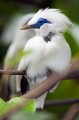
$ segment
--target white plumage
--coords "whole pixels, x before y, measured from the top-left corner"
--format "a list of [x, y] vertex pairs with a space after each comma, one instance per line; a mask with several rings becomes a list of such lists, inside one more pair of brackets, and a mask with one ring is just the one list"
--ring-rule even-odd
[[12, 42], [9, 48], [8, 49], [8, 50], [5, 57], [4, 64], [4, 66], [5, 70], [8, 66], [9, 62], [6, 63], [6, 61], [9, 61], [7, 60], [14, 58], [18, 53], [20, 49], [21, 51], [24, 47], [26, 43], [29, 39], [35, 35], [35, 31], [31, 29], [25, 30], [26, 31], [21, 31], [20, 28], [24, 23], [29, 21], [34, 15], [34, 13], [29, 13], [31, 14], [27, 14], [21, 17], [20, 20], [19, 20], [15, 30], [15, 34]]
[[[27, 80], [29, 84], [29, 88], [30, 90], [37, 86], [40, 83], [46, 79], [48, 75], [49, 71], [57, 73], [59, 73], [65, 70], [70, 66], [71, 56], [71, 51], [69, 46], [61, 32], [65, 32], [64, 31], [69, 28], [68, 27], [71, 23], [69, 19], [63, 14], [59, 11], [61, 10], [54, 9], [50, 9], [48, 8], [44, 10], [39, 10], [35, 15], [28, 23], [23, 26], [23, 29], [27, 28], [31, 28], [36, 29], [37, 35], [29, 40], [26, 45], [25, 44], [24, 51], [32, 50], [31, 54], [24, 56], [21, 59], [18, 68], [18, 70], [26, 70], [26, 74]], [[48, 94], [46, 93], [35, 100], [37, 101], [36, 102], [37, 108], [43, 108], [46, 95]], [[23, 76], [19, 75], [16, 78], [17, 87], [16, 85], [17, 91], [21, 91], [20, 84], [22, 77]]]
[[[19, 64], [17, 60], [17, 63], [14, 63], [14, 61], [15, 60], [17, 56], [19, 56], [21, 50], [21, 53], [27, 41], [36, 34], [34, 30], [32, 29], [27, 30], [23, 31], [20, 30], [21, 27], [24, 23], [29, 21], [34, 15], [34, 13], [30, 13], [30, 14], [23, 15], [18, 22], [18, 23], [15, 30], [15, 34], [12, 42], [9, 48], [8, 49], [7, 53], [4, 60], [4, 69], [8, 69], [12, 70], [17, 69], [18, 64]], [[7, 90], [8, 84], [9, 84], [11, 95], [15, 95], [16, 91], [16, 84], [15, 80], [16, 76], [14, 75], [3, 75], [3, 80], [2, 78], [3, 82], [3, 85], [4, 83]], [[10, 60], [13, 61], [13, 62], [10, 63]]]

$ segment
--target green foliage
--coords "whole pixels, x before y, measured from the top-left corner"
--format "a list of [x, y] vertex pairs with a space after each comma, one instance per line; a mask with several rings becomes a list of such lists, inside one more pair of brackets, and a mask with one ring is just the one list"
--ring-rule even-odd
[[[26, 111], [34, 113], [36, 111], [36, 107], [35, 100], [29, 100], [28, 104], [27, 102], [26, 105], [23, 107], [23, 111]], [[9, 107], [10, 106], [11, 107], [23, 102], [26, 102], [26, 100], [24, 98], [20, 97], [16, 97], [12, 99], [8, 102]]]
[[19, 112], [10, 117], [10, 120], [57, 120], [57, 118], [56, 114], [50, 114], [47, 112], [38, 112], [35, 114], [27, 113], [21, 112]]
[[35, 113], [36, 109], [35, 100], [29, 100], [29, 102], [27, 102], [24, 98], [20, 97], [16, 97], [10, 100], [11, 101], [6, 102], [0, 98], [0, 116], [3, 115], [4, 115], [4, 113], [13, 108], [17, 105], [22, 104], [24, 102], [25, 104], [26, 101], [26, 104], [25, 105], [22, 109], [21, 111], [24, 112], [28, 112]]
[[3, 100], [0, 98], [0, 115], [1, 115], [6, 111], [7, 107], [7, 103]]
[[17, 56], [16, 54], [14, 58], [9, 58], [5, 61], [7, 65], [9, 65], [13, 67], [18, 65], [18, 64], [22, 57], [27, 56], [30, 54], [31, 54], [32, 51], [31, 50], [25, 51], [19, 50], [19, 53], [18, 51]]
[[70, 1], [66, 0], [60, 0], [62, 1], [57, 0], [54, 2], [54, 6], [53, 5], [52, 3], [52, 6], [57, 8], [61, 9], [67, 16], [70, 16], [68, 17], [72, 20], [71, 21], [77, 22], [75, 23], [79, 23], [79, 17], [78, 13], [79, 5], [79, 0], [68, 0]]
[[[79, 98], [79, 81], [77, 80], [63, 80], [55, 91], [56, 92], [50, 93], [48, 94], [47, 99], [54, 100], [60, 100], [74, 98]], [[46, 110], [52, 111], [56, 113], [57, 113], [58, 116], [62, 117], [67, 110], [70, 106], [71, 105], [62, 105], [64, 106], [59, 105], [61, 106], [53, 106], [52, 108], [52, 106]]]
[[72, 55], [73, 56], [77, 54], [79, 50], [79, 46], [78, 45], [71, 34], [71, 30], [70, 32], [69, 30], [70, 33], [65, 32], [67, 33], [65, 33], [65, 38], [69, 44], [71, 49]]
[[[36, 112], [36, 115], [35, 113], [36, 109], [35, 100], [29, 100], [29, 102], [27, 102], [25, 106], [21, 109], [12, 115], [7, 116], [9, 117], [9, 120], [23, 120], [21, 119], [26, 120], [50, 120], [48, 119], [52, 120], [52, 118], [55, 120], [57, 120], [57, 118], [56, 114], [53, 113], [52, 115], [47, 112], [43, 112], [39, 113], [41, 112]], [[11, 101], [6, 102], [0, 98], [0, 116], [3, 115], [8, 111], [14, 108], [15, 106], [20, 104], [21, 103], [22, 103], [26, 101], [24, 98], [20, 97], [16, 97], [10, 100]]]

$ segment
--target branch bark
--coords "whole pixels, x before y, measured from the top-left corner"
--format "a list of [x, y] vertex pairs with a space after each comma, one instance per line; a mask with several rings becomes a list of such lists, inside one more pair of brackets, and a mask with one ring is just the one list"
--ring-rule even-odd
[[62, 119], [63, 120], [75, 120], [79, 112], [79, 103], [76, 103], [72, 105], [66, 113]]
[[25, 75], [27, 73], [23, 70], [18, 71], [16, 70], [0, 70], [0, 74], [2, 75], [3, 74], [10, 75], [8, 74], [13, 75]]
[[79, 103], [79, 98], [75, 99], [77, 98], [72, 98], [74, 99], [69, 99], [57, 100], [50, 100], [45, 102], [44, 108], [50, 107], [53, 106], [57, 106], [70, 105], [77, 103]]
[[[66, 79], [75, 79], [73, 78], [78, 79], [79, 79], [79, 66], [78, 68], [79, 63], [78, 65], [77, 62], [74, 62], [69, 70], [62, 72], [64, 73], [59, 74], [55, 74], [55, 73], [50, 75], [46, 80], [41, 83], [35, 88], [24, 95], [20, 97], [22, 97], [26, 99], [35, 99], [42, 95], [43, 94], [51, 89], [58, 81]], [[70, 103], [77, 102], [79, 101], [75, 101], [71, 100], [73, 101], [69, 101]], [[19, 73], [15, 72], [13, 73], [11, 70], [10, 74], [18, 73], [17, 74]], [[14, 113], [15, 110], [11, 110], [11, 113], [13, 111]], [[22, 70], [21, 73], [18, 74], [24, 74], [26, 73], [22, 73]], [[6, 117], [7, 113], [6, 115], [3, 117]], [[4, 73], [6, 73], [5, 71]], [[67, 102], [66, 100], [65, 102]]]
[[64, 78], [65, 74], [64, 72], [61, 76], [61, 74], [53, 74], [51, 75], [44, 81], [37, 86], [26, 94], [22, 96], [23, 98], [32, 99], [36, 99], [37, 98], [46, 92], [52, 89], [52, 88], [56, 83]]

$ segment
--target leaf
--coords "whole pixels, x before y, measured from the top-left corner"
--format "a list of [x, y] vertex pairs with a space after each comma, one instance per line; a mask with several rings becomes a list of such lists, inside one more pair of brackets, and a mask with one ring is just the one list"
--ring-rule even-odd
[[16, 55], [11, 58], [9, 58], [5, 61], [7, 65], [9, 65], [13, 67], [17, 65], [19, 64], [17, 63], [19, 63], [21, 58], [25, 56], [29, 56], [27, 55], [31, 54], [32, 51], [30, 50], [27, 51], [19, 50], [17, 54], [18, 55]]
[[24, 110], [30, 112], [35, 112], [36, 111], [36, 107], [35, 100], [33, 98], [32, 101], [31, 99], [25, 107], [24, 105]]
[[[6, 102], [0, 98], [0, 116], [3, 115], [5, 114], [3, 113], [5, 113], [17, 105], [23, 102], [27, 102], [26, 101], [24, 98], [20, 97], [16, 97], [10, 100], [11, 101]], [[27, 112], [25, 113], [30, 112], [28, 113], [32, 112], [30, 113], [35, 113], [36, 109], [35, 100], [29, 100], [29, 102], [25, 104], [25, 106], [20, 110], [23, 112]]]
[[42, 112], [44, 111], [40, 112], [36, 112], [36, 114], [29, 113], [25, 113], [20, 111], [21, 112], [15, 113], [15, 114], [11, 116], [9, 120], [57, 120], [57, 118], [56, 114], [51, 113], [53, 114], [51, 114], [47, 112]]
[[[33, 98], [31, 101], [30, 99], [28, 103], [26, 103], [26, 104], [23, 108], [22, 110], [28, 112], [35, 112], [36, 110], [35, 100]], [[12, 106], [18, 105], [18, 104], [26, 101], [24, 98], [20, 97], [14, 97], [16, 98], [12, 98], [8, 103], [9, 107], [14, 107]]]
[[0, 115], [4, 114], [4, 113], [8, 107], [6, 102], [0, 98]]
[[76, 42], [71, 33], [67, 33], [67, 31], [65, 34], [65, 38], [67, 41], [71, 49], [72, 55], [74, 58], [74, 55], [78, 54], [79, 48], [78, 44]]

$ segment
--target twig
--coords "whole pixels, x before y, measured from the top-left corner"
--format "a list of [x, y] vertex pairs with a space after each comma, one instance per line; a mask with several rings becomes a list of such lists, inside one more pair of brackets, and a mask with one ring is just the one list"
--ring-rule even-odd
[[76, 99], [70, 99], [58, 100], [50, 100], [45, 102], [45, 107], [44, 105], [45, 108], [53, 106], [59, 106], [63, 105], [61, 106], [66, 105], [71, 105], [75, 103], [79, 103], [79, 97], [78, 99], [74, 98]]
[[0, 74], [4, 74], [9, 75], [9, 74], [12, 75], [25, 75], [27, 73], [23, 70], [19, 70], [21, 71], [15, 70], [0, 70]]
[[64, 117], [63, 116], [62, 120], [75, 120], [76, 116], [77, 117], [79, 110], [79, 104], [77, 103], [75, 103], [75, 105], [74, 103], [66, 113]]
[[[69, 71], [65, 77], [64, 79], [79, 79], [79, 60], [74, 61], [76, 62], [72, 62], [72, 66], [70, 67]], [[21, 71], [15, 70], [0, 70], [0, 74], [5, 74], [9, 75], [7, 74], [14, 75], [26, 75], [26, 71], [24, 70], [19, 70]]]
[[[59, 74], [53, 74], [49, 76], [46, 80], [41, 83], [36, 87], [24, 95], [20, 97], [22, 97], [26, 99], [35, 99], [42, 95], [43, 94], [51, 89], [58, 81], [63, 80], [68, 78], [72, 79], [77, 78], [75, 79], [79, 79], [79, 71], [78, 73], [79, 69], [75, 68], [74, 65], [73, 63], [72, 66], [69, 70], [69, 71], [66, 72], [65, 70], [63, 73]], [[11, 112], [13, 111], [13, 112], [16, 110], [12, 109]], [[4, 117], [6, 117], [5, 115]], [[7, 116], [7, 113], [6, 114]]]

